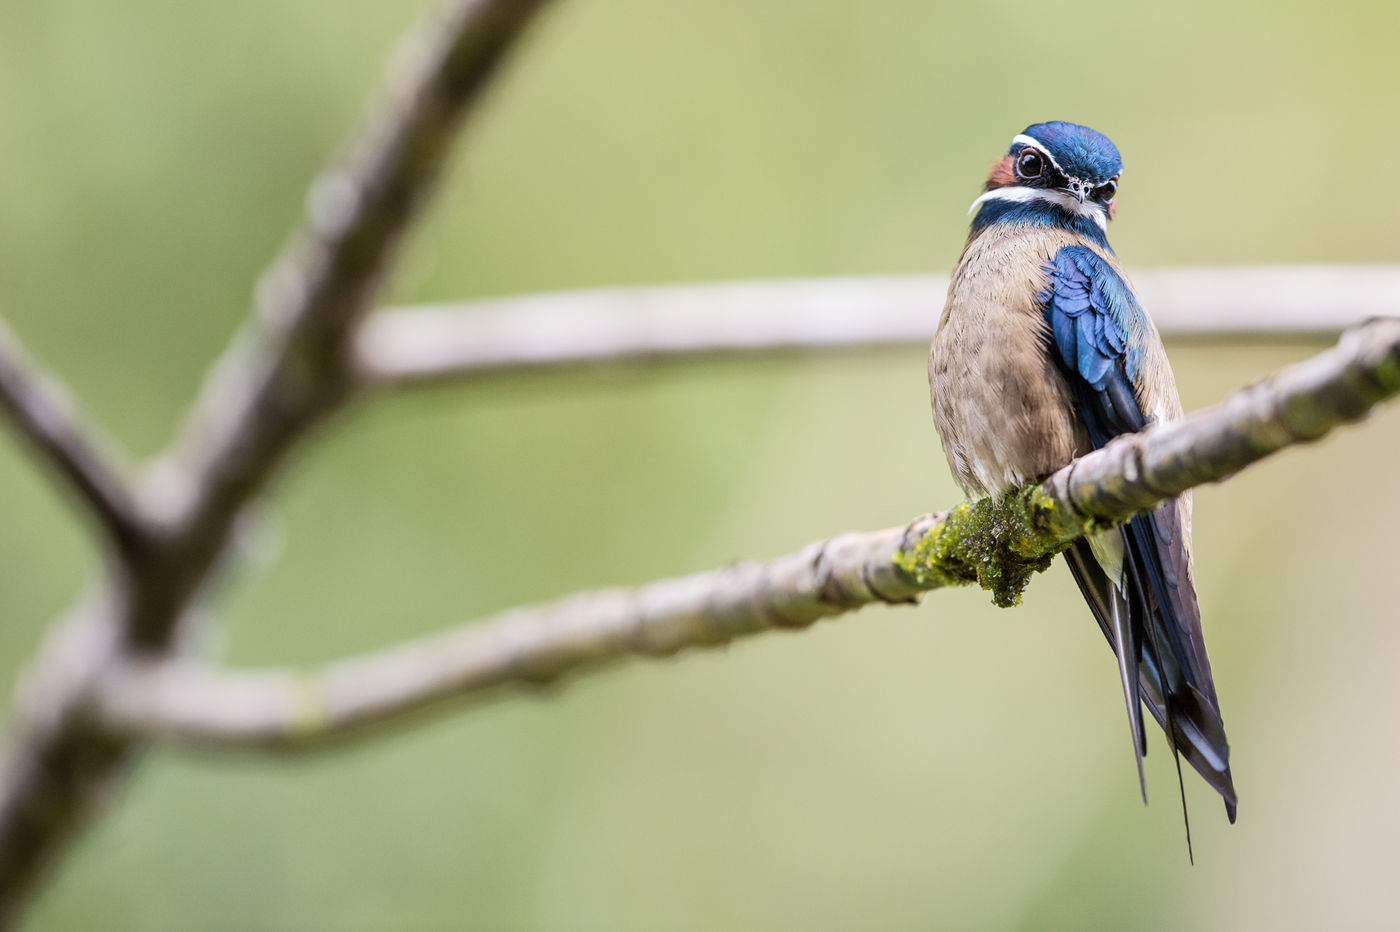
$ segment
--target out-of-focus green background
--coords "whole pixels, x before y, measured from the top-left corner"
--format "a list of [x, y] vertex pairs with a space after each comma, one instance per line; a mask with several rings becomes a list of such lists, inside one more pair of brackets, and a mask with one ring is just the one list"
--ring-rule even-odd
[[[1141, 806], [1111, 656], [1063, 570], [1038, 579], [1020, 611], [1000, 611], [979, 591], [939, 592], [918, 609], [880, 610], [675, 661], [618, 668], [540, 697], [510, 696], [367, 746], [293, 762], [154, 751], [48, 887], [31, 920], [35, 929], [1337, 929], [1393, 927], [1400, 912], [1400, 691], [1396, 587], [1400, 410], [1309, 449], [1292, 451], [1197, 497], [1198, 584], [1240, 789], [1240, 822], [1229, 828], [1212, 793], [1188, 776], [1198, 864], [1188, 867], [1171, 760], [1156, 732]], [[987, 166], [1026, 123], [1055, 118], [1091, 123], [1118, 141], [1128, 166], [1113, 242], [1129, 265], [1395, 260], [1400, 227], [1397, 5], [1374, 3], [1039, 4], [808, 0], [563, 1], [535, 30], [471, 127], [449, 184], [413, 244], [392, 296], [406, 302], [612, 283], [949, 270]], [[279, 482], [250, 564], [219, 603], [231, 662], [311, 663], [589, 585], [635, 582], [783, 552], [827, 533], [892, 524], [957, 500], [929, 419], [921, 348], [879, 354], [523, 378], [383, 400], [340, 418]], [[308, 180], [354, 125], [388, 50], [422, 4], [339, 0], [65, 2], [0, 6], [0, 312], [137, 455], [159, 450], [210, 361], [246, 314], [254, 278], [297, 217]], [[97, 559], [73, 513], [8, 440], [0, 449], [0, 675], [11, 684], [47, 622], [77, 595]], [[1299, 346], [1172, 347], [1187, 408], [1204, 405], [1314, 348]]]

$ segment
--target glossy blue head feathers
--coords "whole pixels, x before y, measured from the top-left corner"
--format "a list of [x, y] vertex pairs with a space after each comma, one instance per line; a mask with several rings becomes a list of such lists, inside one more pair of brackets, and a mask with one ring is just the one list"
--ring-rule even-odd
[[1106, 136], [1088, 127], [1061, 121], [1033, 124], [1014, 137], [1006, 155], [993, 166], [984, 194], [974, 202], [973, 236], [992, 224], [1009, 223], [1059, 227], [1072, 230], [1105, 248], [1107, 223], [1113, 216], [1122, 161], [1117, 148]]
[[1030, 125], [1015, 140], [1007, 154], [1016, 155], [1028, 145], [1026, 139], [1034, 140], [1058, 165], [1067, 175], [1081, 178], [1093, 184], [1100, 184], [1122, 173], [1123, 167], [1118, 149], [1108, 137], [1086, 126], [1060, 121], [1054, 121]]

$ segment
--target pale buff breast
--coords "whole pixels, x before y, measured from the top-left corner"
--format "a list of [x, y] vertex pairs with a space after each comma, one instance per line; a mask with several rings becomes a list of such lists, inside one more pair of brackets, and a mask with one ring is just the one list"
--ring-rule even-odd
[[[1094, 248], [1118, 269], [1115, 258], [1072, 232], [1032, 226], [993, 226], [970, 241], [951, 279], [948, 297], [930, 352], [929, 375], [933, 414], [952, 472], [967, 495], [995, 494], [1054, 471], [1090, 449], [1089, 439], [1071, 403], [1069, 387], [1049, 353], [1046, 324], [1038, 297], [1046, 285], [1045, 265], [1062, 246], [1076, 244]], [[1144, 348], [1141, 381], [1149, 416], [1167, 420], [1180, 416], [1180, 402], [1159, 339], [1153, 331], [1136, 342]]]

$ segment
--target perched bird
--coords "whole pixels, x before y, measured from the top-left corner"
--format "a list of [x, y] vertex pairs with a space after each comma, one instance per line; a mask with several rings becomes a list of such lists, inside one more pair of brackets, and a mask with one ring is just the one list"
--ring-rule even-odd
[[[1178, 391], [1158, 332], [1138, 302], [1106, 238], [1122, 170], [1119, 152], [1107, 136], [1067, 121], [1035, 124], [1014, 137], [1007, 154], [994, 164], [982, 195], [971, 205], [975, 215], [930, 351], [929, 374], [934, 419], [953, 474], [968, 496], [999, 495], [1047, 475], [1117, 436], [1182, 415]], [[1228, 761], [1228, 747], [1203, 636], [1192, 577], [1189, 493], [1117, 527], [1078, 541], [1064, 554], [1076, 581], [1118, 659], [1140, 782], [1146, 800], [1141, 760], [1146, 748], [1141, 702], [1163, 728], [1178, 762], [1182, 755], [1223, 798], [1231, 823], [1236, 817], [1236, 796]]]

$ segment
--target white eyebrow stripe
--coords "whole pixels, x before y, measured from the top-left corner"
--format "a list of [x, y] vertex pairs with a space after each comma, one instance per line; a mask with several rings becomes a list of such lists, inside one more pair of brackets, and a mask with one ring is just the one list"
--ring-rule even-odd
[[1019, 143], [1033, 147], [1050, 161], [1054, 168], [1062, 174], [1068, 175], [1053, 156], [1044, 145], [1033, 137], [1025, 134], [1018, 134], [1013, 138], [1012, 143], [1013, 146]]
[[1101, 205], [1093, 201], [1080, 202], [1077, 198], [1060, 191], [1022, 186], [1012, 186], [992, 189], [979, 196], [970, 207], [968, 213], [972, 214], [980, 205], [989, 201], [1001, 201], [1009, 203], [1026, 203], [1038, 200], [1057, 205], [1074, 214], [1092, 219], [1106, 233], [1107, 222], [1106, 211]]

